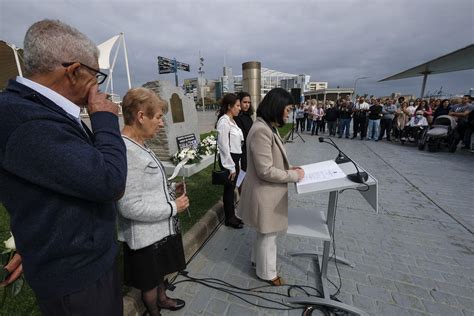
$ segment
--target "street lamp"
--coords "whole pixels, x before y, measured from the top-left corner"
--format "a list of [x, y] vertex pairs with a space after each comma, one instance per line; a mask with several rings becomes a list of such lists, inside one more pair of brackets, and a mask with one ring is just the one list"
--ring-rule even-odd
[[356, 85], [358, 80], [366, 79], [370, 77], [365, 76], [363, 77], [359, 77], [355, 79], [354, 84], [353, 94], [354, 96], [354, 100], [355, 102], [356, 90]]

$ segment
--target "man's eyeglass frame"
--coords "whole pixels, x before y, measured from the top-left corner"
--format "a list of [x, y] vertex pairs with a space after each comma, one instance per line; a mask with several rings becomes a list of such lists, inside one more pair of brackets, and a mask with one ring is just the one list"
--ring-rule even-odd
[[78, 63], [82, 66], [96, 73], [95, 77], [96, 75], [97, 82], [99, 85], [101, 84], [105, 81], [108, 76], [108, 75], [104, 73], [99, 70], [95, 69], [80, 62], [69, 62], [67, 63], [62, 63], [63, 68], [64, 67], [68, 67], [74, 64], [74, 63]]

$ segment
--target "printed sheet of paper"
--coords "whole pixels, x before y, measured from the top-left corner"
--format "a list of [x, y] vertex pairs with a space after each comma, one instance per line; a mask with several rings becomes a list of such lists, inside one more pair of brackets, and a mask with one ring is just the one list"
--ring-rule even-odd
[[305, 175], [303, 179], [296, 184], [297, 190], [300, 194], [301, 193], [307, 190], [303, 189], [313, 184], [347, 177], [346, 175], [336, 163], [331, 160], [330, 160], [317, 163], [301, 166], [305, 171]]
[[240, 187], [245, 177], [246, 173], [246, 172], [241, 169], [239, 172], [239, 174], [237, 178], [236, 185], [238, 187]]

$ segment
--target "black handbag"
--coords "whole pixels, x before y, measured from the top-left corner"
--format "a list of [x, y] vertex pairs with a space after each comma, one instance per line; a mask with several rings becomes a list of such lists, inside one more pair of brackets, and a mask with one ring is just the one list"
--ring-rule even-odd
[[[230, 174], [229, 170], [225, 169], [223, 170], [219, 169], [219, 170], [216, 169], [217, 153], [217, 141], [216, 139], [216, 144], [214, 162], [212, 173], [212, 184], [215, 185], [224, 185], [229, 182], [229, 178], [228, 178]], [[230, 134], [229, 137], [230, 139]]]
[[[155, 254], [160, 261], [168, 263], [161, 265], [161, 270], [164, 274], [168, 274], [173, 273], [177, 271], [181, 271], [186, 269], [186, 263], [181, 231], [179, 219], [176, 215], [169, 218], [169, 224], [170, 234], [152, 245], [155, 250]], [[174, 227], [174, 235], [173, 233], [172, 226]]]

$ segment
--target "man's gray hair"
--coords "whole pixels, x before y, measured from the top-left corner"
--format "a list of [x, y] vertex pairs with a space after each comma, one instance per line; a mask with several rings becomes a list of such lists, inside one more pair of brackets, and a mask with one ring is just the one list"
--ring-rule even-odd
[[96, 63], [98, 59], [99, 51], [96, 45], [88, 38], [76, 29], [58, 20], [50, 20], [46, 19], [35, 23], [29, 28], [25, 36], [24, 43], [24, 62], [25, 74], [28, 76], [36, 74], [44, 74], [52, 71], [61, 66], [62, 63], [71, 62], [81, 62], [93, 67]]

